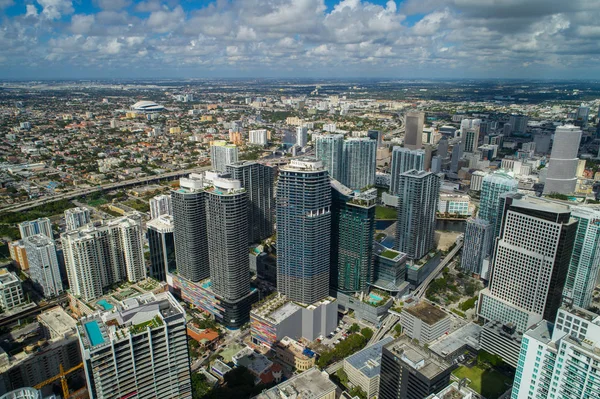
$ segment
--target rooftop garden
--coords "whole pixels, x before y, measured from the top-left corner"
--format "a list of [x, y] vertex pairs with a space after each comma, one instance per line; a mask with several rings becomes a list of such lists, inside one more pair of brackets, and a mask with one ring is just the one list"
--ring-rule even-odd
[[140, 323], [135, 325], [130, 326], [130, 332], [133, 334], [137, 334], [146, 331], [148, 327], [153, 328], [160, 327], [163, 323], [162, 319], [161, 319], [158, 315], [153, 318], [145, 322]]
[[395, 251], [391, 250], [387, 249], [389, 250], [386, 250], [381, 253], [380, 252], [380, 256], [390, 259], [394, 259], [399, 253]]

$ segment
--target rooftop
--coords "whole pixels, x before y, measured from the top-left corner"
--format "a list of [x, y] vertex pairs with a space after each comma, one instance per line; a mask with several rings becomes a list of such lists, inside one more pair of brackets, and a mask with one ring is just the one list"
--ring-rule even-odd
[[433, 325], [449, 316], [445, 312], [438, 308], [425, 301], [422, 301], [417, 304], [413, 306], [409, 306], [405, 307], [403, 311], [407, 312], [423, 321], [424, 322], [429, 325]]
[[386, 348], [401, 359], [404, 363], [418, 372], [427, 378], [432, 379], [449, 368], [451, 367], [451, 365], [435, 354], [411, 342], [407, 337], [404, 337], [385, 346]]
[[480, 336], [482, 327], [474, 323], [469, 323], [448, 335], [442, 336], [434, 343], [430, 344], [429, 348], [434, 352], [441, 356], [446, 356], [453, 353], [461, 348], [466, 344], [476, 349], [479, 349]]
[[369, 379], [379, 375], [381, 366], [382, 347], [393, 341], [393, 337], [385, 337], [384, 339], [367, 347], [345, 359], [351, 366], [357, 369]]
[[289, 317], [301, 308], [298, 304], [292, 302], [282, 295], [277, 295], [276, 297], [266, 301], [265, 303], [252, 310], [252, 313], [258, 316], [267, 319], [271, 319], [274, 323], [279, 323]]
[[52, 332], [52, 336], [62, 336], [76, 330], [76, 322], [65, 310], [58, 306], [45, 311], [38, 315], [38, 321], [47, 326]]
[[542, 320], [527, 331], [526, 335], [531, 337], [545, 344], [549, 343], [552, 340], [553, 324], [545, 320]]
[[0, 268], [0, 287], [3, 285], [7, 285], [12, 283], [21, 282], [18, 278], [13, 272], [9, 272], [6, 268], [2, 268], [1, 270]]
[[312, 368], [256, 396], [255, 399], [314, 399], [321, 398], [328, 394], [335, 392], [336, 386], [329, 378], [326, 372], [321, 372], [316, 368]]
[[163, 232], [173, 232], [174, 227], [173, 220], [173, 216], [169, 215], [162, 215], [157, 218], [151, 220], [146, 223], [147, 227], [152, 228], [158, 231]]

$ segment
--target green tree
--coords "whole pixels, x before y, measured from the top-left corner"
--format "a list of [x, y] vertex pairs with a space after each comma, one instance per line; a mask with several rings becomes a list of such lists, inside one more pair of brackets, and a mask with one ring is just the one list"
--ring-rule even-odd
[[348, 331], [350, 332], [348, 333], [356, 333], [360, 331], [360, 327], [357, 323], [353, 323], [355, 324], [352, 324]]
[[365, 337], [368, 342], [372, 337], [374, 333], [372, 332], [374, 331], [367, 327], [366, 327], [361, 330], [361, 334]]

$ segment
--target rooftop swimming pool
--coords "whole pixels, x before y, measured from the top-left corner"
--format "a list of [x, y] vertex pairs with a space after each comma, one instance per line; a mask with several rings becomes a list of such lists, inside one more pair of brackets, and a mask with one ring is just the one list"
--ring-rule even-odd
[[115, 307], [103, 298], [96, 303], [100, 306], [106, 311], [111, 310]]
[[95, 346], [104, 343], [105, 341], [99, 326], [98, 321], [94, 320], [83, 325], [90, 341], [91, 346]]
[[378, 303], [383, 300], [383, 297], [380, 296], [370, 292], [368, 302], [372, 304], [374, 304]]

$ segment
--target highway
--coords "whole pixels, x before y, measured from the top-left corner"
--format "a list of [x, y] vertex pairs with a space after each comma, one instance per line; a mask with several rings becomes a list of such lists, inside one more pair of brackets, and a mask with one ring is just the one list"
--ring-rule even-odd
[[424, 296], [429, 285], [442, 271], [448, 264], [456, 255], [463, 245], [463, 239], [459, 238], [455, 246], [442, 261], [437, 267], [423, 282], [412, 294], [414, 298], [421, 298]]
[[206, 166], [195, 168], [139, 178], [113, 183], [106, 184], [89, 188], [79, 189], [65, 193], [61, 193], [50, 197], [46, 197], [27, 202], [26, 204], [17, 204], [5, 206], [0, 208], [0, 212], [8, 211], [13, 212], [19, 212], [57, 201], [67, 199], [71, 199], [86, 195], [92, 194], [97, 192], [110, 190], [139, 185], [148, 184], [148, 183], [165, 179], [180, 177], [193, 173], [201, 172], [206, 170], [210, 170], [211, 166]]

